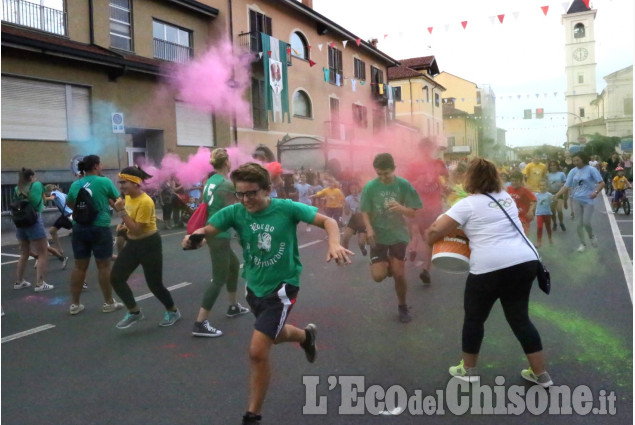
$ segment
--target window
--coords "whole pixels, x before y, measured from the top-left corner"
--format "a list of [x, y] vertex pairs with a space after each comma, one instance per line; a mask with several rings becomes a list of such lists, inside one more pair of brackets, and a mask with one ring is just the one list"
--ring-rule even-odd
[[193, 108], [182, 102], [175, 102], [176, 118], [177, 146], [206, 146], [210, 147], [214, 146], [213, 125], [213, 118], [210, 113], [201, 111]]
[[368, 128], [367, 115], [367, 107], [360, 105], [354, 104], [352, 105], [353, 113], [353, 120], [356, 125], [363, 128]]
[[129, 0], [110, 0], [110, 31], [111, 47], [123, 50], [132, 51], [131, 8]]
[[294, 32], [291, 36], [290, 44], [291, 46], [291, 55], [301, 59], [308, 60], [309, 58], [309, 54], [308, 43], [305, 38], [302, 34], [298, 32]]
[[438, 93], [435, 93], [435, 97], [434, 95], [435, 101], [435, 106], [438, 107], [439, 107], [440, 101], [440, 97]]
[[2, 98], [1, 135], [2, 139], [61, 141], [85, 141], [90, 139], [91, 135], [90, 102], [90, 88], [6, 76], [2, 76], [1, 93]]
[[453, 136], [449, 136], [451, 137], [447, 137], [447, 145], [448, 147], [452, 147], [455, 146], [455, 137]]
[[[476, 94], [476, 104], [479, 105], [481, 104], [481, 94], [482, 93], [478, 92]], [[437, 105], [438, 107], [438, 102]]]
[[59, 35], [66, 35], [66, 26], [64, 8], [64, 0], [3, 0], [2, 21], [24, 26]]
[[579, 108], [579, 116], [581, 117], [585, 117], [585, 109], [583, 108]]
[[268, 129], [268, 123], [267, 112], [265, 102], [265, 84], [264, 80], [252, 79], [252, 113], [254, 129]]
[[371, 73], [371, 89], [373, 94], [376, 95], [384, 96], [386, 95], [385, 91], [380, 95], [380, 86], [383, 86], [383, 71], [373, 66], [370, 67]]
[[312, 111], [311, 102], [309, 97], [307, 93], [301, 90], [299, 90], [294, 93], [293, 98], [293, 115], [297, 117], [312, 118]]
[[633, 114], [633, 99], [632, 97], [630, 98], [625, 98], [624, 101], [624, 115], [628, 115], [632, 116]]
[[262, 52], [262, 41], [260, 33], [264, 33], [271, 36], [272, 34], [272, 19], [269, 17], [253, 10], [249, 10], [249, 20], [250, 42], [250, 52]]
[[395, 102], [400, 101], [402, 101], [402, 96], [401, 87], [394, 87], [393, 90], [393, 98]]
[[425, 102], [428, 103], [430, 102], [429, 92], [429, 88], [428, 86], [424, 86], [423, 90], [425, 93]]
[[340, 85], [343, 73], [342, 56], [342, 52], [335, 48], [329, 46], [328, 49], [329, 75], [329, 82], [332, 84], [336, 84], [337, 81], [336, 74], [340, 75]]
[[579, 23], [574, 26], [574, 38], [584, 38], [585, 36], [585, 28], [584, 24], [580, 23]]
[[365, 66], [365, 62], [359, 59], [355, 58], [354, 59], [354, 74], [355, 78], [360, 79], [358, 80], [365, 81], [366, 79]]
[[153, 25], [154, 51], [154, 57], [160, 59], [175, 62], [183, 63], [188, 61], [192, 55], [191, 42], [191, 32], [166, 23], [154, 20]]
[[579, 74], [578, 77], [578, 83], [580, 84], [584, 83], [584, 76], [581, 74]]

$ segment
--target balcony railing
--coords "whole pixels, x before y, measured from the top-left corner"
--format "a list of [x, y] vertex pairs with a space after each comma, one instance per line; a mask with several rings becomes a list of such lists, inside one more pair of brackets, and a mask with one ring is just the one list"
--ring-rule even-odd
[[[384, 83], [380, 82], [372, 82], [371, 85], [371, 92], [375, 101], [379, 103], [379, 104], [386, 105], [388, 101], [388, 95], [386, 91], [386, 86]], [[380, 93], [380, 86], [383, 86], [382, 91], [382, 93]]]
[[154, 56], [155, 58], [178, 63], [186, 63], [193, 57], [193, 50], [191, 47], [183, 46], [178, 44], [155, 38], [154, 39]]
[[[255, 32], [248, 32], [242, 33], [238, 35], [238, 42], [239, 46], [250, 52], [256, 54], [263, 53], [261, 33], [253, 31]], [[287, 53], [287, 66], [292, 66], [291, 55]], [[291, 49], [290, 48], [290, 44], [287, 43], [287, 50]]]
[[67, 35], [67, 16], [66, 12], [42, 6], [23, 0], [2, 0], [2, 21], [27, 27], [36, 29], [50, 33], [65, 36]]

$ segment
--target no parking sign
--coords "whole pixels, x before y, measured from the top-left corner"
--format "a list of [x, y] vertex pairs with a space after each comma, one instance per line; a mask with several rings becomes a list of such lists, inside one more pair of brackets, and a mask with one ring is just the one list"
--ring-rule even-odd
[[119, 112], [114, 112], [116, 113], [112, 113], [111, 120], [113, 133], [125, 133], [124, 118], [124, 114]]

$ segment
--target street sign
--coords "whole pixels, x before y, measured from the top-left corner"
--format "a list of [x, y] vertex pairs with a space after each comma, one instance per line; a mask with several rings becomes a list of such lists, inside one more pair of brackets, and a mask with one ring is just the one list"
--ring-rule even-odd
[[113, 133], [121, 133], [121, 134], [125, 133], [124, 116], [124, 114], [119, 112], [114, 112], [116, 113], [112, 113], [111, 119], [112, 129]]

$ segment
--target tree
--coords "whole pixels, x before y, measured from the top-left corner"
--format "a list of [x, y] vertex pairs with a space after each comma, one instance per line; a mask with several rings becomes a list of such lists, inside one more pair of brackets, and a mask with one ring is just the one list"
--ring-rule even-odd
[[595, 133], [590, 139], [588, 143], [584, 146], [584, 152], [590, 155], [599, 155], [601, 159], [606, 159], [610, 157], [613, 152], [614, 152], [620, 141], [620, 137], [612, 137], [600, 135], [599, 133]]

